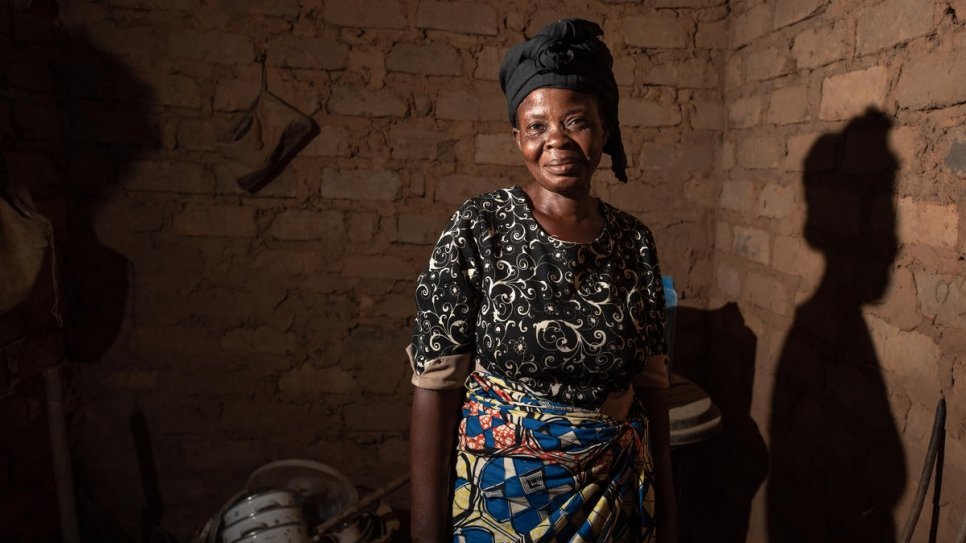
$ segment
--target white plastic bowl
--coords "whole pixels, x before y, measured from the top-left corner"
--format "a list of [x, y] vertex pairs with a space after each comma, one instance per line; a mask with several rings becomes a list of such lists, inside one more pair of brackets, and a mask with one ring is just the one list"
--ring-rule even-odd
[[309, 540], [305, 523], [298, 523], [294, 524], [286, 524], [254, 532], [233, 543], [309, 543]]
[[253, 532], [287, 524], [304, 523], [302, 512], [300, 507], [284, 507], [263, 510], [239, 520], [234, 523], [223, 528], [222, 535], [222, 543], [232, 543]]
[[224, 525], [229, 526], [241, 520], [252, 516], [262, 511], [276, 508], [299, 507], [298, 499], [296, 493], [290, 490], [271, 490], [250, 495], [243, 498], [230, 508], [223, 516]]

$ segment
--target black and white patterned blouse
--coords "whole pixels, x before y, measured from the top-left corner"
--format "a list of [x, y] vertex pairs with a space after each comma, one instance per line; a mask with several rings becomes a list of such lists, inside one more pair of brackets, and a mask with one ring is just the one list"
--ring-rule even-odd
[[634, 217], [600, 202], [605, 225], [598, 237], [588, 244], [560, 240], [547, 233], [534, 219], [528, 198], [521, 188], [513, 187], [471, 198], [455, 213], [436, 244], [426, 270], [419, 276], [416, 291], [417, 315], [409, 353], [414, 372], [413, 383], [428, 388], [454, 388], [462, 386], [465, 376], [477, 366], [524, 386], [536, 396], [585, 408], [598, 408], [610, 393], [626, 390], [632, 378], [644, 368], [649, 359], [665, 363], [664, 300], [656, 253], [650, 230]]

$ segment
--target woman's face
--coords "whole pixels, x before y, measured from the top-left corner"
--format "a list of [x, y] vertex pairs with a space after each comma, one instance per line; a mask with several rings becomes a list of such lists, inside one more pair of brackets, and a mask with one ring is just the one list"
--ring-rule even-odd
[[563, 195], [572, 195], [589, 190], [591, 177], [599, 163], [607, 135], [596, 98], [591, 95], [567, 89], [541, 88], [530, 93], [517, 108], [517, 127], [513, 129], [513, 135], [533, 178], [541, 188]]

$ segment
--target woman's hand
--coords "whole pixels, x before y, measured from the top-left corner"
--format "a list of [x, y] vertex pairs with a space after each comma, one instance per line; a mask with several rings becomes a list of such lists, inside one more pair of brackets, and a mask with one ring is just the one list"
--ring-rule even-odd
[[414, 543], [434, 543], [452, 540], [451, 527], [451, 493], [450, 474], [452, 470], [451, 462], [465, 389], [434, 390], [416, 387], [414, 394], [411, 415], [410, 440], [411, 464], [411, 535]]

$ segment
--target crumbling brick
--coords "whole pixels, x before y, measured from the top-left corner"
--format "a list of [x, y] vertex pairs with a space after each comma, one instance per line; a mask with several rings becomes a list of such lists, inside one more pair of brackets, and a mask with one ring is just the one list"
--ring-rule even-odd
[[443, 178], [437, 183], [433, 200], [446, 204], [459, 205], [473, 196], [486, 193], [510, 185], [509, 181], [505, 179], [475, 176], [460, 174], [455, 174]]
[[781, 28], [798, 22], [808, 18], [813, 15], [826, 5], [827, 0], [789, 0], [776, 3], [774, 11], [774, 28]]
[[324, 395], [334, 394], [349, 395], [357, 394], [360, 387], [359, 381], [349, 372], [339, 368], [325, 367], [320, 368], [309, 365], [305, 365], [284, 374], [279, 381], [279, 390], [288, 397], [295, 398], [303, 398], [313, 401]]
[[713, 207], [717, 202], [720, 187], [716, 181], [701, 177], [694, 177], [687, 182], [684, 188], [685, 198], [702, 205]]
[[481, 80], [498, 80], [499, 68], [500, 62], [507, 52], [508, 48], [500, 48], [489, 46], [484, 46], [480, 51], [477, 57], [477, 65], [474, 74], [475, 78]]
[[255, 58], [253, 41], [248, 35], [190, 29], [180, 29], [172, 32], [168, 40], [168, 54], [174, 58], [225, 64], [239, 64], [252, 62]]
[[706, 22], [699, 22], [695, 39], [697, 48], [716, 49], [723, 49], [727, 47], [728, 43], [728, 20], [724, 19], [723, 20]]
[[735, 211], [752, 211], [756, 201], [754, 184], [748, 181], [734, 180], [730, 180], [722, 184], [722, 188], [720, 200], [721, 207]]
[[690, 116], [691, 127], [696, 130], [722, 130], [724, 127], [724, 112], [722, 104], [718, 101], [708, 100], [696, 100], [691, 103], [693, 109]]
[[221, 343], [222, 347], [230, 351], [251, 352], [282, 354], [292, 353], [298, 351], [298, 342], [296, 336], [292, 332], [281, 331], [269, 326], [260, 326], [253, 329], [241, 328], [227, 332], [222, 338]]
[[182, 212], [174, 217], [173, 226], [176, 233], [189, 236], [229, 236], [252, 237], [256, 234], [253, 209], [239, 206], [190, 204]]
[[777, 48], [769, 48], [751, 53], [746, 57], [744, 65], [746, 75], [749, 80], [756, 81], [770, 80], [789, 72], [791, 68], [791, 63], [789, 57], [781, 50]]
[[716, 275], [716, 286], [724, 293], [732, 299], [739, 299], [742, 293], [741, 280], [741, 276], [736, 269], [722, 262], [718, 263]]
[[772, 22], [772, 4], [766, 3], [754, 7], [742, 13], [735, 15], [731, 21], [732, 29], [732, 47], [741, 47], [747, 45], [766, 34], [771, 30]]
[[257, 83], [236, 79], [220, 79], [215, 87], [214, 104], [214, 109], [222, 111], [238, 111], [247, 109], [253, 102], [257, 95], [259, 87]]
[[419, 214], [400, 214], [397, 218], [397, 226], [398, 240], [406, 243], [423, 244], [434, 244], [445, 226], [447, 218], [429, 215]]
[[149, 26], [130, 26], [117, 24], [109, 21], [101, 21], [96, 24], [92, 25], [90, 35], [92, 45], [104, 51], [118, 52], [126, 56], [148, 56], [156, 53], [157, 41], [157, 33]]
[[903, 66], [895, 91], [896, 99], [901, 107], [919, 109], [960, 103], [964, 98], [963, 82], [966, 78], [966, 58], [957, 52], [942, 52], [929, 54], [910, 61]]
[[868, 321], [873, 341], [883, 369], [887, 372], [899, 377], [899, 384], [913, 402], [926, 406], [933, 406], [940, 395], [941, 389], [937, 368], [940, 350], [931, 338], [919, 332], [905, 332], [878, 318], [868, 317]]
[[342, 171], [327, 169], [323, 171], [320, 195], [324, 198], [339, 198], [353, 200], [369, 200], [392, 201], [398, 197], [401, 189], [401, 181], [398, 175], [392, 172], [367, 170], [354, 170]]
[[453, 92], [442, 92], [438, 95], [436, 105], [436, 117], [441, 119], [458, 120], [475, 120], [500, 121], [507, 118], [506, 105], [506, 99], [500, 94], [494, 93], [482, 95], [478, 92], [460, 91]]
[[407, 27], [407, 21], [400, 3], [396, 0], [358, 0], [351, 2], [328, 2], [324, 3], [323, 17], [325, 21], [331, 24], [351, 27], [399, 29]]
[[475, 162], [482, 164], [519, 165], [521, 164], [520, 152], [516, 145], [515, 140], [507, 133], [502, 134], [481, 134], [476, 136], [475, 141]]
[[906, 197], [899, 199], [897, 209], [899, 238], [904, 242], [951, 249], [956, 247], [959, 229], [959, 217], [957, 205], [943, 205], [920, 201], [915, 199]]
[[861, 115], [868, 107], [884, 109], [886, 105], [886, 98], [889, 82], [889, 74], [885, 67], [879, 66], [828, 77], [823, 81], [820, 114], [820, 118], [824, 120], [842, 120]]
[[670, 171], [704, 173], [710, 173], [716, 162], [717, 145], [712, 141], [700, 141], [695, 138], [678, 143], [643, 143], [640, 156], [639, 167], [647, 171]]
[[268, 56], [269, 62], [282, 66], [320, 70], [337, 70], [345, 67], [349, 49], [346, 45], [336, 40], [327, 38], [300, 38], [292, 36], [279, 36], [268, 43]]
[[795, 36], [792, 48], [792, 55], [799, 69], [812, 69], [832, 63], [845, 58], [849, 51], [847, 46], [848, 32], [846, 24], [838, 22], [832, 25], [823, 25], [803, 31]]
[[345, 426], [348, 430], [363, 432], [402, 432], [409, 428], [409, 410], [406, 404], [398, 400], [370, 400], [368, 401], [348, 404], [344, 409]]
[[729, 112], [729, 119], [732, 125], [736, 128], [746, 128], [754, 126], [760, 123], [763, 107], [763, 100], [761, 96], [757, 95], [753, 95], [747, 97], [735, 99], [730, 105]]
[[201, 165], [191, 162], [176, 162], [175, 161], [151, 161], [137, 162], [130, 167], [127, 179], [127, 187], [132, 190], [204, 194], [211, 194], [214, 190], [214, 180], [210, 173]]
[[299, 241], [316, 240], [324, 240], [330, 242], [337, 243], [345, 237], [346, 232], [343, 213], [334, 212], [321, 212], [314, 210], [288, 210], [281, 213], [273, 220], [268, 232], [274, 239]]
[[657, 85], [666, 85], [678, 88], [696, 88], [700, 89], [717, 88], [719, 83], [717, 69], [711, 62], [705, 59], [693, 59], [685, 61], [679, 61], [669, 64], [654, 65], [644, 71], [644, 82]]
[[280, 17], [296, 17], [299, 13], [299, 4], [298, 0], [234, 0], [219, 5], [230, 11], [239, 13], [264, 15]]
[[335, 126], [321, 125], [319, 128], [319, 134], [300, 152], [300, 156], [309, 157], [347, 157], [351, 156], [351, 143], [349, 131], [345, 128], [341, 126]]
[[389, 71], [396, 71], [415, 74], [438, 75], [460, 75], [462, 71], [462, 60], [455, 49], [445, 44], [428, 44], [424, 45], [411, 43], [401, 43], [394, 46], [390, 51], [385, 65]]
[[[800, 172], [805, 169], [805, 162], [806, 158], [813, 149], [816, 143], [823, 134], [817, 133], [807, 133], [794, 135], [789, 137], [787, 143], [787, 153], [783, 161], [783, 168], [787, 171]], [[829, 156], [825, 163], [813, 160], [812, 167], [819, 166], [819, 170], [827, 169], [832, 166], [832, 159], [835, 157]]]
[[738, 164], [749, 169], [770, 169], [777, 168], [784, 155], [784, 142], [774, 138], [758, 137], [744, 139], [738, 142], [736, 156]]
[[788, 314], [791, 306], [785, 284], [771, 276], [752, 272], [748, 274], [745, 286], [749, 299], [753, 305], [780, 315]]
[[782, 125], [803, 122], [809, 120], [809, 108], [807, 90], [804, 86], [793, 86], [779, 89], [770, 94], [768, 111], [766, 115], [766, 122]]
[[647, 15], [626, 17], [622, 23], [622, 33], [625, 43], [633, 46], [647, 48], [682, 48], [687, 46], [690, 40], [687, 20], [678, 17], [672, 14], [664, 14], [664, 12], [657, 12]]
[[621, 102], [621, 121], [628, 126], [647, 127], [675, 126], [680, 123], [682, 119], [679, 106], [662, 104], [649, 101], [631, 99]]
[[414, 277], [418, 271], [417, 267], [410, 262], [397, 256], [385, 255], [366, 256], [354, 255], [344, 259], [341, 273], [343, 277], [378, 279], [391, 279], [401, 277]]
[[489, 5], [466, 1], [448, 2], [423, 1], [419, 3], [416, 15], [416, 27], [425, 28], [461, 33], [488, 35], [496, 35], [498, 31], [496, 10]]
[[924, 314], [928, 315], [924, 306], [921, 313], [917, 301], [917, 282], [912, 271], [908, 267], [896, 267], [892, 272], [888, 288], [878, 303], [870, 307], [870, 312], [882, 318], [903, 330], [912, 330], [919, 325]]
[[439, 130], [414, 128], [402, 126], [394, 126], [390, 132], [391, 158], [404, 159], [434, 160], [437, 156], [437, 145], [441, 136]]
[[856, 43], [859, 54], [866, 54], [934, 31], [933, 14], [931, 7], [914, 0], [888, 0], [865, 10], [857, 17]]
[[770, 262], [770, 236], [764, 231], [759, 229], [741, 226], [735, 226], [734, 231], [734, 240], [733, 249], [735, 253], [745, 258], [768, 265]]
[[408, 108], [406, 101], [398, 96], [394, 91], [388, 88], [373, 90], [362, 88], [354, 88], [343, 86], [333, 86], [327, 105], [328, 111], [335, 114], [368, 117], [401, 117], [406, 115]]
[[774, 183], [770, 183], [762, 189], [758, 199], [757, 205], [758, 215], [773, 218], [783, 218], [787, 217], [795, 210], [799, 207], [796, 201], [797, 190], [793, 187]]
[[825, 260], [821, 253], [807, 244], [804, 240], [798, 237], [786, 236], [775, 236], [774, 241], [774, 254], [772, 260], [774, 267], [784, 273], [801, 278], [813, 286], [818, 284], [825, 270]]

